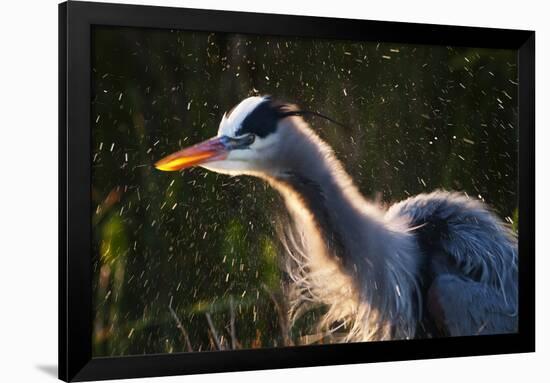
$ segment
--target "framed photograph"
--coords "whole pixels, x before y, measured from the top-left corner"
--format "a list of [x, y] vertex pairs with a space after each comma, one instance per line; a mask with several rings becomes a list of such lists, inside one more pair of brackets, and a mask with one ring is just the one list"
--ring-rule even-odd
[[534, 32], [512, 30], [79, 2], [59, 4], [59, 378], [76, 381], [523, 352], [534, 352]]

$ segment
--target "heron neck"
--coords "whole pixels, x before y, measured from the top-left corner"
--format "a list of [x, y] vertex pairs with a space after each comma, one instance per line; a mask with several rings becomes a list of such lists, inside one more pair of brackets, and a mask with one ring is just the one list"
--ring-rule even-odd
[[356, 263], [351, 253], [357, 243], [375, 235], [375, 231], [383, 229], [378, 223], [381, 212], [375, 207], [368, 203], [355, 186], [341, 164], [334, 156], [331, 149], [315, 136], [301, 143], [299, 152], [288, 156], [289, 160], [287, 168], [276, 176], [271, 183], [283, 196], [289, 210], [298, 224], [308, 224], [308, 220], [312, 221], [315, 231], [321, 238], [329, 252], [347, 263], [351, 262]]
[[[413, 334], [420, 304], [417, 285], [418, 251], [413, 237], [409, 235], [407, 221], [399, 219], [387, 220], [383, 210], [368, 202], [360, 193], [330, 148], [306, 126], [295, 125], [296, 136], [289, 136], [279, 158], [282, 165], [276, 173], [266, 178], [283, 196], [294, 222], [290, 227], [291, 234], [297, 241], [291, 241], [290, 246], [298, 246], [298, 252], [289, 247], [292, 259], [298, 256], [298, 272], [307, 274], [292, 278], [298, 285], [298, 291], [314, 291], [313, 299], [326, 303], [329, 307], [325, 320], [340, 323], [350, 320], [360, 326], [361, 339], [389, 339], [395, 329], [395, 336], [405, 338]], [[407, 323], [401, 329], [398, 323]]]

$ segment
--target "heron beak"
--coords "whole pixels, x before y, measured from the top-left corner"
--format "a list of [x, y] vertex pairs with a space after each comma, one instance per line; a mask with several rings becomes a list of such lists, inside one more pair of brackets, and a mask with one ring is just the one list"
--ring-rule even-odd
[[223, 136], [219, 137], [215, 137], [179, 151], [167, 156], [155, 163], [155, 167], [159, 170], [164, 171], [177, 171], [186, 168], [203, 164], [209, 162], [223, 160], [228, 156], [229, 149]]

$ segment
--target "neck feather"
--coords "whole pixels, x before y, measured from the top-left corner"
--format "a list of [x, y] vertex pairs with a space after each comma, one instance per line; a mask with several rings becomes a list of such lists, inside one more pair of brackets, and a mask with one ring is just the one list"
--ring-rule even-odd
[[375, 241], [375, 238], [370, 238], [376, 231], [384, 228], [383, 211], [366, 200], [357, 189], [330, 147], [315, 134], [306, 124], [303, 123], [296, 128], [294, 136], [289, 139], [292, 149], [298, 146], [299, 150], [287, 150], [285, 154], [285, 165], [273, 176], [267, 178], [271, 185], [282, 194], [291, 214], [299, 220], [309, 219], [324, 242], [327, 252], [349, 266], [355, 262], [354, 255], [351, 251], [357, 241]]
[[[416, 322], [410, 319], [404, 320], [405, 325], [400, 327], [399, 318], [416, 317], [419, 305], [413, 301], [417, 298], [416, 273], [418, 260], [411, 259], [415, 244], [406, 227], [405, 222], [386, 222], [384, 212], [363, 198], [329, 147], [304, 124], [296, 129], [297, 135], [291, 138], [293, 148], [300, 147], [299, 151], [289, 151], [285, 153], [286, 165], [275, 174], [264, 178], [282, 194], [293, 222], [290, 237], [282, 238], [294, 266], [287, 268], [296, 284], [295, 310], [298, 314], [304, 310], [303, 302], [320, 301], [328, 305], [328, 311], [321, 323], [325, 328], [333, 329], [336, 322], [349, 327], [344, 340], [358, 341], [413, 337], [415, 329], [409, 325]], [[303, 297], [306, 291], [312, 296]]]

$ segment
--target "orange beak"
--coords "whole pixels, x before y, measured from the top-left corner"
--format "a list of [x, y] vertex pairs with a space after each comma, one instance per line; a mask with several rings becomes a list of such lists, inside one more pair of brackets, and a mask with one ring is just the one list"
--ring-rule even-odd
[[164, 171], [176, 171], [209, 162], [226, 159], [229, 151], [224, 135], [220, 137], [215, 137], [187, 148], [181, 150], [167, 156], [155, 163], [155, 167], [159, 170]]

